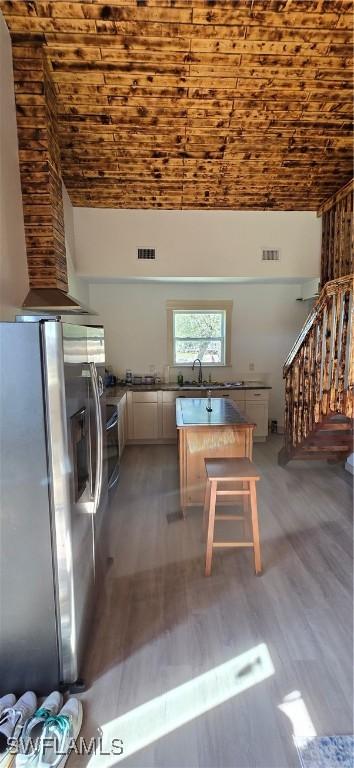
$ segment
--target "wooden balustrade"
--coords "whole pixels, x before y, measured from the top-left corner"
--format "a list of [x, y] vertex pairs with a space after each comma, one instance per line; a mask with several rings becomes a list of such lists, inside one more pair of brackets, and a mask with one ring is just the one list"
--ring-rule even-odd
[[[353, 331], [353, 308], [354, 274], [328, 282], [323, 289], [285, 363], [283, 373], [286, 383], [285, 436], [285, 461], [295, 456], [297, 447], [305, 445], [308, 452], [312, 450], [315, 458], [315, 443], [310, 439], [313, 432], [322, 424], [321, 435], [325, 452], [330, 455], [329, 430], [336, 455], [340, 454], [341, 446], [349, 438], [348, 421], [353, 419], [354, 413], [353, 394], [354, 382]], [[325, 436], [324, 421], [331, 424]], [[334, 436], [334, 432], [343, 434]]]
[[318, 210], [317, 214], [322, 217], [321, 273], [321, 285], [324, 286], [327, 282], [352, 273], [354, 269], [353, 256], [353, 223], [352, 219], [354, 180], [352, 179], [333, 196], [325, 201]]

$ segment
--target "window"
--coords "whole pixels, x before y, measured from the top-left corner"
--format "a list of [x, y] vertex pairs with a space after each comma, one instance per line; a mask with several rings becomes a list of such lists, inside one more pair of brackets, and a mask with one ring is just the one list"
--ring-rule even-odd
[[225, 358], [225, 311], [208, 312], [204, 311], [189, 311], [173, 310], [173, 319], [174, 364], [192, 364], [197, 357], [205, 364], [223, 365]]
[[167, 302], [168, 321], [169, 359], [170, 364], [177, 366], [191, 366], [197, 357], [205, 366], [222, 366], [230, 364], [230, 337], [232, 302], [203, 301], [203, 302]]

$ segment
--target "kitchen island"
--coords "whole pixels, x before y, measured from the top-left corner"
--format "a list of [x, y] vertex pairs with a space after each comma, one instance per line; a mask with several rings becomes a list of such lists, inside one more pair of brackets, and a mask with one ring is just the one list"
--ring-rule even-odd
[[187, 507], [202, 505], [204, 501], [206, 476], [204, 458], [227, 457], [247, 457], [252, 460], [253, 431], [255, 424], [250, 422], [229, 399], [212, 398], [176, 398], [176, 422], [178, 435], [181, 509], [184, 515]]

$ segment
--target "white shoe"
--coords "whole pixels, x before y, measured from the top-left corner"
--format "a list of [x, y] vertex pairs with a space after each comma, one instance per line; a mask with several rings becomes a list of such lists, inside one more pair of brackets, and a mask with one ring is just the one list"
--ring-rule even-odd
[[37, 698], [33, 692], [29, 691], [24, 694], [11, 706], [7, 707], [2, 711], [0, 719], [0, 768], [7, 768], [12, 761], [17, 750], [16, 743], [18, 740], [25, 721], [32, 716], [37, 706]]
[[48, 718], [44, 726], [40, 743], [40, 748], [36, 768], [63, 768], [69, 756], [73, 741], [77, 739], [81, 729], [83, 716], [82, 702], [75, 698], [70, 698], [64, 705], [58, 715]]
[[56, 715], [62, 706], [63, 698], [59, 692], [54, 691], [46, 698], [42, 704], [25, 723], [19, 741], [19, 750], [16, 757], [16, 768], [21, 768], [35, 762], [38, 756], [40, 748], [40, 741], [44, 727], [48, 719]]
[[0, 698], [0, 720], [3, 711], [8, 708], [13, 707], [16, 701], [16, 698], [14, 694], [10, 693]]

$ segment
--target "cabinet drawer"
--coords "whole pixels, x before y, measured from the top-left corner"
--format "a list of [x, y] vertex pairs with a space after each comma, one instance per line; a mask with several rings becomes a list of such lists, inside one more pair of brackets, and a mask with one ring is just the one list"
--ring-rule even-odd
[[212, 397], [221, 398], [229, 398], [231, 397], [231, 393], [230, 392], [226, 392], [223, 388], [223, 390], [212, 390]]
[[268, 390], [267, 390], [261, 389], [263, 390], [246, 390], [246, 402], [268, 402]]
[[132, 394], [132, 399], [133, 403], [158, 403], [158, 391], [150, 392], [143, 391], [136, 392], [135, 390]]

